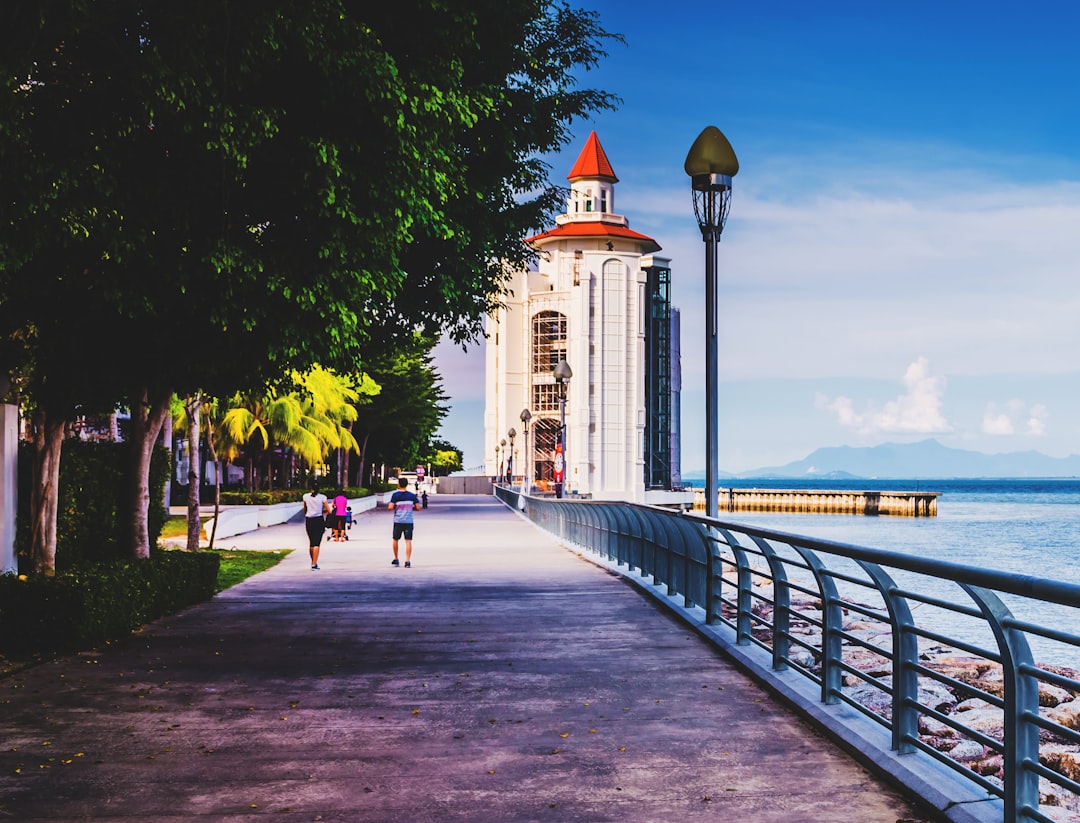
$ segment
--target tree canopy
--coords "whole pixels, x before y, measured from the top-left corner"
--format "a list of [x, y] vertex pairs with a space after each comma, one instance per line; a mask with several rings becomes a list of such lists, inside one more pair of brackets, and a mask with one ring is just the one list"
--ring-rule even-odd
[[[504, 285], [504, 261], [521, 262], [527, 252], [520, 239], [545, 226], [561, 197], [540, 157], [566, 143], [573, 120], [615, 105], [611, 95], [578, 87], [579, 73], [596, 65], [609, 39], [595, 14], [549, 0], [404, 0], [393, 4], [358, 0], [114, 0], [45, 0], [0, 5], [0, 177], [4, 182], [0, 228], [0, 369], [15, 372], [41, 413], [40, 426], [53, 437], [78, 404], [90, 411], [123, 402], [132, 409], [137, 437], [155, 439], [173, 392], [229, 395], [317, 362], [343, 372], [421, 331], [462, 341], [475, 337]], [[132, 506], [145, 506], [146, 488], [138, 488]], [[148, 471], [146, 448], [135, 473]]]

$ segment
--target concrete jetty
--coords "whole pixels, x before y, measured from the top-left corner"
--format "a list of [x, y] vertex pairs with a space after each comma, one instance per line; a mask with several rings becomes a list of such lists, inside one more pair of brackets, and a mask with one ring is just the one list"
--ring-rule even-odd
[[809, 727], [711, 645], [621, 579], [569, 550], [491, 498], [435, 496], [417, 519], [413, 569], [390, 567], [390, 516], [382, 509], [360, 515], [347, 543], [324, 543], [318, 572], [310, 568], [302, 525], [285, 524], [222, 540], [220, 548], [295, 548], [286, 561], [214, 598], [111, 645], [31, 667], [0, 679], [0, 818], [27, 821], [231, 821], [252, 818], [282, 821], [645, 821], [702, 819], [781, 823], [856, 819], [863, 823], [933, 820], [920, 805]]
[[[930, 517], [937, 516], [937, 500], [941, 492], [749, 488], [720, 488], [718, 492], [718, 512], [766, 512], [812, 514], [843, 514], [877, 516]], [[697, 511], [705, 511], [705, 493], [703, 489], [695, 489], [693, 509]]]

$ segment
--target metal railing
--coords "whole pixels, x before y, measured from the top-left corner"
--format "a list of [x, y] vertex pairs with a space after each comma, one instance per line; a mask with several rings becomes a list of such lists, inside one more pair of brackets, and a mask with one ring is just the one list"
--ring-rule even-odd
[[1067, 664], [1080, 659], [1080, 585], [794, 535], [642, 505], [523, 497], [513, 488], [497, 487], [499, 499], [563, 541], [588, 550], [645, 582], [703, 629], [759, 658], [767, 676], [801, 675], [825, 708], [842, 704], [882, 731], [880, 742], [895, 754], [931, 758], [938, 773], [950, 773], [979, 800], [991, 803], [988, 816], [1008, 822], [1080, 820], [1080, 679]]

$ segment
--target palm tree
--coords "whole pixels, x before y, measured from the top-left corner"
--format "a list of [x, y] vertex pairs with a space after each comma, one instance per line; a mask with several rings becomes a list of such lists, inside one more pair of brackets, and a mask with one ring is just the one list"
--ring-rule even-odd
[[256, 475], [256, 453], [261, 450], [266, 456], [267, 487], [272, 490], [273, 484], [271, 445], [277, 444], [290, 450], [310, 464], [317, 465], [324, 460], [328, 444], [338, 442], [333, 427], [328, 421], [309, 414], [310, 407], [306, 407], [303, 399], [296, 393], [279, 394], [275, 389], [268, 389], [262, 395], [236, 394], [222, 420], [221, 430], [227, 454], [238, 455], [242, 449], [249, 462], [248, 488], [253, 491], [258, 485]]
[[366, 374], [360, 374], [355, 377], [340, 375], [319, 365], [315, 366], [303, 375], [293, 373], [295, 382], [306, 390], [307, 394], [305, 409], [311, 417], [324, 422], [334, 430], [333, 438], [327, 442], [328, 448], [336, 452], [336, 483], [338, 487], [346, 486], [345, 457], [349, 451], [360, 454], [360, 447], [352, 432], [352, 426], [359, 416], [355, 405], [361, 397], [379, 393], [379, 387]]

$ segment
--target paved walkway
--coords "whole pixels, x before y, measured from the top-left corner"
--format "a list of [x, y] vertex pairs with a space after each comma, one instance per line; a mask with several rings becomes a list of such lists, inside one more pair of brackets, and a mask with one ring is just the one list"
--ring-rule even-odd
[[42, 664], [0, 680], [0, 820], [41, 821], [230, 821], [253, 816], [284, 821], [617, 821], [621, 823], [706, 819], [755, 823], [852, 820], [869, 823], [930, 819], [793, 716], [695, 634], [621, 580], [568, 551], [490, 498], [432, 497], [432, 507], [418, 516], [414, 569], [390, 568], [389, 515], [383, 510], [362, 515], [345, 543], [324, 543], [320, 572], [309, 569], [303, 525], [286, 525], [226, 540], [222, 547], [298, 549], [278, 566], [198, 606], [101, 650]]

